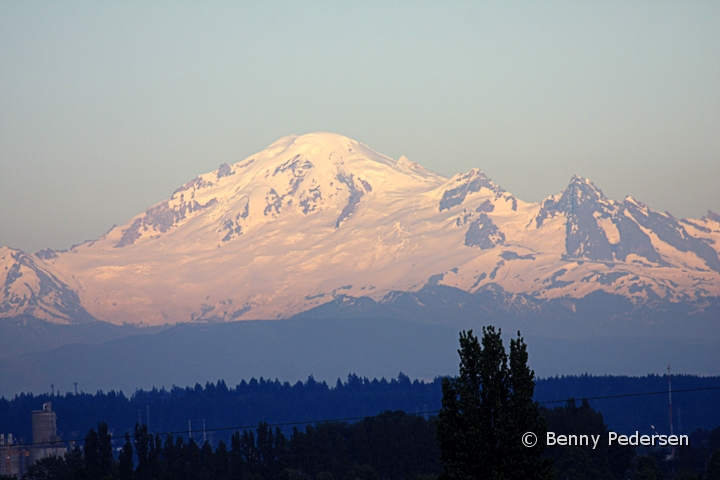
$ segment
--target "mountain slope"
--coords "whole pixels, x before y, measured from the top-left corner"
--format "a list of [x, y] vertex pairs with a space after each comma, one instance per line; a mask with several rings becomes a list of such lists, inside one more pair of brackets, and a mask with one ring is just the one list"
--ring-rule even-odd
[[[7, 265], [0, 279], [6, 286], [0, 310], [5, 317], [24, 313], [55, 321], [74, 321], [92, 317], [114, 323], [159, 324], [183, 322], [286, 318], [342, 298], [368, 297], [374, 302], [390, 302], [400, 292], [417, 292], [426, 285], [443, 285], [473, 293], [491, 289], [530, 299], [582, 298], [598, 290], [627, 298], [638, 305], [650, 302], [703, 302], [704, 298], [720, 295], [720, 218], [711, 212], [700, 220], [681, 220], [655, 211], [628, 196], [622, 203], [607, 198], [588, 180], [574, 176], [567, 189], [538, 203], [526, 203], [496, 185], [478, 169], [447, 179], [403, 158], [394, 161], [347, 137], [326, 133], [285, 137], [247, 159], [199, 176], [176, 190], [171, 197], [115, 228], [99, 239], [59, 252], [46, 250], [32, 256], [6, 249]], [[24, 268], [27, 276], [46, 274], [55, 282], [37, 282], [23, 298], [17, 291], [18, 270]]]
[[81, 288], [73, 278], [66, 277], [42, 258], [46, 252], [40, 252], [31, 256], [22, 251], [0, 246], [0, 317], [12, 317], [24, 315], [57, 323], [86, 323], [96, 320], [82, 307], [77, 291]]

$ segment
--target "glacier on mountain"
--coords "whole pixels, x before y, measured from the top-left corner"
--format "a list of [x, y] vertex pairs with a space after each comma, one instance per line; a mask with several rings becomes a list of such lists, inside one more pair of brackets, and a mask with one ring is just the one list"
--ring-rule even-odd
[[565, 191], [536, 203], [524, 202], [495, 184], [478, 168], [448, 179], [402, 157], [396, 161], [354, 140], [330, 132], [283, 137], [265, 149], [237, 163], [201, 175], [177, 189], [170, 198], [151, 207], [96, 240], [61, 251], [44, 250], [33, 255], [3, 247], [2, 254], [0, 317], [27, 314], [55, 322], [75, 322], [94, 318], [114, 323], [154, 325], [180, 322], [286, 318], [338, 299], [368, 298], [381, 303], [400, 292], [416, 292], [432, 282], [472, 293], [491, 289], [538, 299], [581, 298], [599, 291], [628, 298], [636, 303], [659, 301], [678, 302], [720, 296], [720, 217], [712, 212], [700, 219], [680, 219], [653, 210], [630, 196], [621, 202], [608, 199], [591, 181], [574, 175]]

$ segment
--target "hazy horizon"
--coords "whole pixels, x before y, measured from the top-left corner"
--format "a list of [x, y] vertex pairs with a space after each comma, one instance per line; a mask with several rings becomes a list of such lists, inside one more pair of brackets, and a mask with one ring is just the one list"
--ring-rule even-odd
[[410, 2], [343, 4], [317, 2], [235, 3], [50, 3], [0, 1], [0, 244], [31, 252], [47, 247], [62, 249], [98, 236], [167, 197], [179, 185], [224, 163], [236, 163], [285, 135], [327, 131], [344, 134], [396, 159], [402, 155], [446, 177], [476, 167], [522, 200], [536, 201], [565, 189], [573, 173], [589, 178], [609, 197], [619, 200], [630, 194], [655, 209], [697, 219], [711, 209], [720, 213], [720, 30], [720, 4], [713, 2], [545, 2], [536, 4], [519, 2], [451, 3]]

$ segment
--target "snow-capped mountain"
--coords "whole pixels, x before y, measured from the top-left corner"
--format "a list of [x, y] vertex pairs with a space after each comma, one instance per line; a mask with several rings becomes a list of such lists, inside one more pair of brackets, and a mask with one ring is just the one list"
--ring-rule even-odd
[[414, 292], [431, 282], [474, 293], [491, 289], [543, 299], [580, 298], [598, 290], [632, 299], [634, 303], [695, 301], [720, 295], [720, 216], [713, 213], [693, 221], [658, 212], [630, 197], [621, 202], [608, 199], [588, 180], [575, 176], [565, 190], [538, 203], [524, 202], [494, 183], [478, 169], [446, 179], [402, 157], [395, 161], [350, 138], [328, 133], [284, 137], [262, 151], [230, 166], [226, 164], [185, 184], [165, 200], [110, 231], [99, 239], [62, 251], [44, 250], [33, 255], [6, 248], [0, 249], [1, 316], [27, 314], [52, 321], [75, 322], [92, 317], [114, 323], [159, 324], [183, 322], [286, 318], [340, 298], [368, 297], [379, 303], [389, 301], [400, 292]]

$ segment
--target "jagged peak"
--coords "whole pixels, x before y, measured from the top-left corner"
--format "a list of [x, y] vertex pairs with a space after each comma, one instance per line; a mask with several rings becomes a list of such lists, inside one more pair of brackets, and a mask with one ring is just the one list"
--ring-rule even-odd
[[574, 174], [564, 192], [573, 191], [580, 191], [587, 195], [588, 194], [596, 196], [599, 198], [605, 198], [603, 193], [590, 179]]
[[481, 188], [484, 187], [494, 191], [497, 193], [503, 193], [504, 189], [497, 185], [479, 168], [471, 168], [470, 170], [464, 173], [459, 173], [450, 178], [447, 183], [447, 187], [451, 188], [463, 185], [476, 185]]
[[467, 172], [463, 174], [461, 173], [456, 175], [456, 177], [463, 179], [481, 178], [486, 180], [491, 181], [483, 171], [480, 168], [474, 167]]
[[34, 253], [35, 256], [41, 259], [45, 260], [49, 260], [55, 258], [57, 258], [57, 254], [54, 250], [49, 248], [45, 248], [38, 251]]
[[577, 174], [572, 175], [570, 183], [576, 182], [588, 184], [592, 184], [592, 181], [587, 178]]
[[574, 211], [577, 206], [582, 203], [607, 203], [608, 200], [603, 193], [593, 182], [586, 178], [577, 175], [573, 175], [567, 188], [563, 191], [557, 204], [558, 208], [563, 211], [570, 212]]
[[542, 201], [541, 208], [536, 217], [536, 226], [540, 227], [546, 219], [560, 213], [567, 214], [576, 214], [581, 210], [588, 212], [604, 211], [605, 213], [612, 212], [616, 209], [616, 203], [606, 198], [602, 191], [590, 180], [584, 177], [574, 174], [567, 187], [558, 194], [550, 196]]
[[627, 206], [634, 206], [644, 211], [648, 209], [648, 206], [639, 200], [632, 196], [628, 195], [629, 196], [626, 196], [622, 203], [626, 205]]
[[505, 192], [502, 188], [495, 184], [478, 168], [473, 168], [465, 173], [455, 175], [447, 181], [441, 189], [443, 194], [439, 204], [439, 211], [449, 209], [463, 203], [467, 195], [471, 193], [478, 192], [484, 187], [499, 195]]
[[[21, 304], [38, 309], [64, 301], [62, 312], [80, 312], [81, 304], [69, 293], [72, 288], [94, 317], [114, 321], [161, 323], [213, 318], [236, 319], [281, 318], [322, 304], [338, 291], [380, 299], [392, 291], [415, 291], [437, 272], [456, 272], [443, 284], [473, 291], [495, 281], [510, 294], [521, 292], [546, 298], [583, 296], [596, 287], [634, 297], [665, 291], [668, 297], [718, 295], [716, 222], [685, 229], [669, 216], [657, 214], [629, 196], [623, 204], [606, 198], [590, 180], [574, 174], [566, 189], [538, 204], [518, 202], [477, 168], [450, 177], [422, 176], [420, 167], [403, 156], [394, 161], [343, 135], [319, 133], [286, 137], [237, 163], [228, 162], [188, 183], [188, 187], [110, 231], [101, 240], [67, 252], [46, 250], [29, 257], [16, 250], [0, 249], [0, 284], [13, 284], [12, 296], [0, 298], [0, 317]], [[656, 287], [632, 278], [653, 277], [657, 271]], [[707, 218], [715, 220], [720, 216], [710, 211]], [[29, 278], [35, 291], [24, 287]], [[36, 297], [48, 300], [30, 305]]]
[[702, 217], [702, 220], [708, 220], [716, 222], [720, 222], [720, 215], [709, 209], [708, 210], [707, 214]]

